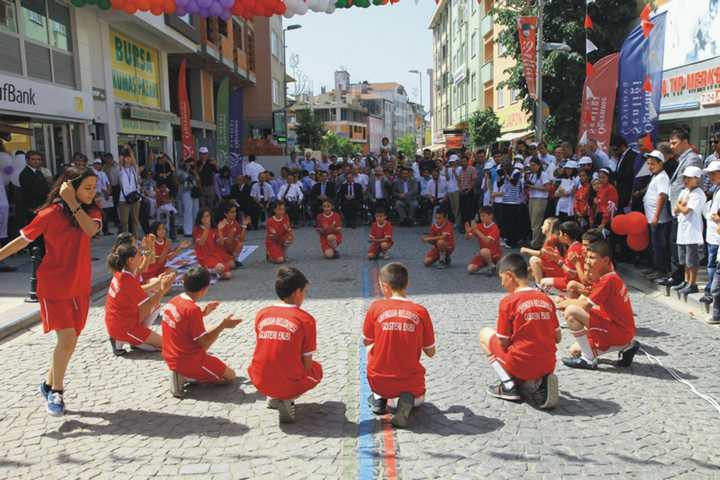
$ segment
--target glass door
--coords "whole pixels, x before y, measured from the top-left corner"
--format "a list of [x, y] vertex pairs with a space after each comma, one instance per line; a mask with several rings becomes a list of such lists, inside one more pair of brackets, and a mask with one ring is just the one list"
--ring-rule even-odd
[[64, 170], [66, 164], [70, 164], [70, 158], [67, 131], [66, 125], [54, 124], [50, 126], [52, 133], [53, 154], [55, 169], [53, 173], [58, 174]]

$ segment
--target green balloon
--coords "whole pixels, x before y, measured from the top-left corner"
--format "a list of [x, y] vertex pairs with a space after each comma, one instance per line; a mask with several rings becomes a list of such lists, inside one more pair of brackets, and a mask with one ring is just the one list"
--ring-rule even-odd
[[384, 0], [373, 0], [372, 3], [376, 6], [380, 6], [384, 5]]
[[98, 5], [99, 8], [103, 10], [107, 10], [111, 9], [111, 1], [109, 0], [99, 0]]
[[82, 7], [85, 5], [85, 1], [83, 0], [71, 0], [71, 3], [76, 7]]
[[370, 5], [370, 0], [354, 0], [353, 3], [353, 5], [361, 8], [368, 8]]
[[348, 0], [337, 0], [336, 4], [336, 8], [349, 8], [350, 4], [349, 6]]

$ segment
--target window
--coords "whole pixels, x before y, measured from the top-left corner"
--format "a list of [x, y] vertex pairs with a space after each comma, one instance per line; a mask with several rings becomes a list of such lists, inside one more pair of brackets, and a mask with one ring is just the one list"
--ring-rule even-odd
[[497, 43], [498, 47], [498, 56], [501, 57], [505, 57], [507, 52], [505, 45], [501, 42], [499, 42]]
[[42, 0], [22, 0], [21, 5], [23, 17], [23, 30], [26, 37], [39, 42], [48, 44], [48, 34], [47, 19], [45, 9], [45, 2]]
[[51, 0], [48, 4], [50, 35], [50, 45], [55, 48], [66, 51], [71, 51], [70, 32], [70, 17], [68, 8], [61, 5]]
[[278, 33], [275, 31], [271, 31], [271, 51], [272, 55], [279, 59], [280, 59], [280, 41]]
[[233, 38], [234, 48], [242, 50], [243, 42], [243, 33], [242, 26], [233, 20]]
[[0, 31], [5, 30], [13, 33], [17, 33], [17, 28], [16, 7], [14, 1], [4, 0], [0, 0]]
[[471, 76], [471, 97], [473, 101], [477, 99], [477, 82], [476, 75], [474, 72]]
[[497, 104], [497, 108], [503, 108], [504, 106], [504, 91], [499, 85], [496, 89]]
[[475, 57], [477, 53], [477, 35], [474, 31], [471, 37], [471, 47], [470, 45], [471, 53], [471, 58]]
[[519, 89], [511, 89], [510, 92], [511, 99], [511, 103], [515, 103], [519, 100], [520, 94], [520, 93]]
[[281, 99], [281, 95], [282, 95], [280, 86], [280, 82], [276, 79], [272, 79], [272, 95], [273, 103], [277, 104], [279, 105], [283, 103]]
[[227, 21], [223, 21], [223, 20], [219, 18], [217, 19], [218, 25], [218, 31], [220, 35], [227, 37], [228, 35]]

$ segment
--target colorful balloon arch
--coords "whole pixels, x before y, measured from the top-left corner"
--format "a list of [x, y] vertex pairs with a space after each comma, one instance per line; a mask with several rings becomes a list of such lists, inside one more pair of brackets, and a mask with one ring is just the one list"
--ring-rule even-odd
[[173, 14], [180, 16], [192, 14], [202, 17], [218, 17], [226, 21], [234, 15], [249, 18], [257, 16], [269, 17], [275, 15], [284, 15], [287, 19], [297, 15], [303, 15], [309, 11], [330, 14], [337, 9], [345, 9], [353, 7], [367, 8], [372, 5], [379, 6], [398, 3], [398, 0], [228, 0], [70, 0], [75, 7], [94, 6], [104, 10], [114, 9], [124, 11], [131, 15], [137, 12], [149, 12], [154, 15]]

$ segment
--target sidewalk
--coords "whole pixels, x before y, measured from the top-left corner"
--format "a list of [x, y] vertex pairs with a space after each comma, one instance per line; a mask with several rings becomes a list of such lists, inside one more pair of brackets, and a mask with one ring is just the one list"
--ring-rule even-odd
[[[30, 285], [31, 263], [29, 254], [20, 254], [5, 260], [8, 265], [18, 268], [17, 272], [7, 273], [0, 273], [0, 339], [7, 337], [20, 330], [31, 326], [40, 320], [39, 303], [26, 303], [25, 299], [28, 293]], [[106, 265], [106, 259], [116, 235], [110, 236], [101, 236], [92, 242], [92, 257], [97, 260], [92, 262], [93, 281], [92, 288], [93, 294], [106, 288], [111, 277]]]

